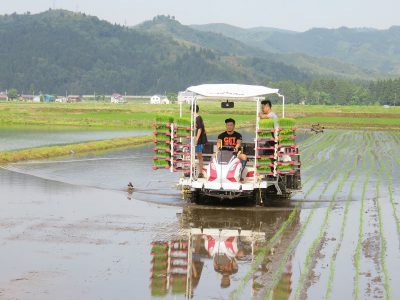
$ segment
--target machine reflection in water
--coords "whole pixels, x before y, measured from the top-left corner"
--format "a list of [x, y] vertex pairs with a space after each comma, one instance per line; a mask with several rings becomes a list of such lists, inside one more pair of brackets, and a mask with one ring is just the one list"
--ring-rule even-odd
[[[187, 299], [192, 299], [195, 295], [199, 297], [207, 291], [196, 290], [201, 280], [211, 276], [215, 278], [217, 273], [218, 282], [207, 288], [215, 290], [220, 288], [225, 289], [237, 286], [240, 280], [236, 275], [240, 267], [249, 270], [251, 264], [269, 240], [288, 217], [292, 211], [291, 209], [254, 210], [248, 209], [219, 209], [194, 206], [186, 206], [180, 217], [181, 231], [174, 239], [167, 241], [154, 241], [151, 246], [151, 277], [150, 281], [151, 296], [160, 297], [170, 294], [177, 296], [179, 294]], [[271, 286], [272, 275], [277, 269], [287, 246], [293, 239], [299, 227], [299, 213], [271, 251], [266, 255], [253, 273], [251, 279], [250, 296], [255, 297]], [[292, 260], [289, 256], [279, 281], [274, 288], [274, 298], [287, 299], [291, 295]], [[206, 268], [205, 264], [213, 267]]]

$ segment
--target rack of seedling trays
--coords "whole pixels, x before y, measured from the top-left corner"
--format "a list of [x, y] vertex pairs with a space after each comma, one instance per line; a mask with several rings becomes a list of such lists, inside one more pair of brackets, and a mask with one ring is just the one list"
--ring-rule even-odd
[[191, 127], [191, 123], [190, 119], [186, 118], [176, 118], [174, 126], [174, 146], [172, 158], [173, 162], [173, 172], [181, 171], [187, 174], [191, 173], [190, 172], [190, 165], [191, 159], [190, 155]]
[[171, 153], [173, 150], [173, 118], [169, 116], [165, 115], [156, 115], [155, 125], [154, 138], [155, 147], [153, 148], [155, 155], [153, 158], [153, 170], [162, 169], [170, 169], [171, 165]]
[[278, 147], [277, 146], [277, 133], [278, 129], [275, 126], [274, 120], [270, 119], [261, 119], [259, 122], [259, 128], [257, 131], [258, 151], [256, 168], [259, 175], [269, 175], [276, 176], [277, 158]]
[[[298, 149], [296, 145], [296, 133], [295, 120], [290, 118], [283, 118], [279, 120], [278, 139], [278, 158], [277, 165], [276, 169], [278, 174], [294, 174], [300, 167], [300, 163], [299, 158]], [[285, 162], [284, 157], [288, 158], [289, 156], [290, 160]]]
[[188, 242], [184, 240], [176, 240], [170, 242], [170, 255], [169, 260], [170, 280], [171, 290], [173, 294], [181, 294], [186, 291], [188, 263]]
[[167, 295], [168, 291], [168, 271], [169, 265], [168, 267], [169, 246], [167, 242], [155, 242], [151, 243], [151, 253], [152, 258], [151, 263], [151, 273], [150, 284], [152, 296], [163, 296]]

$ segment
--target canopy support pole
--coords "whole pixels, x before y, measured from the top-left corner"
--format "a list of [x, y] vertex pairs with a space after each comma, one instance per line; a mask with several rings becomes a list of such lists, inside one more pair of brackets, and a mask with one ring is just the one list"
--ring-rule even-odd
[[285, 96], [278, 93], [277, 94], [281, 99], [282, 97], [282, 118], [285, 118]]

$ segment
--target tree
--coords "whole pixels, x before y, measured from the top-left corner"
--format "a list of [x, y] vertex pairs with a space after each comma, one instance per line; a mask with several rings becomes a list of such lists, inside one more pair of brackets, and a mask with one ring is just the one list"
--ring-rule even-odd
[[177, 99], [177, 95], [178, 96], [176, 93], [170, 92], [166, 94], [167, 98], [169, 99], [171, 103], [176, 103]]
[[18, 93], [17, 89], [13, 88], [7, 91], [9, 92], [7, 94], [8, 98], [12, 100], [17, 98], [18, 97]]

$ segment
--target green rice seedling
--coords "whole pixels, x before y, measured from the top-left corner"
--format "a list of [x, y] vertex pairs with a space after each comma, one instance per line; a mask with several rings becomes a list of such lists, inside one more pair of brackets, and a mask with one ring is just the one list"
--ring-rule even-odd
[[172, 138], [168, 135], [162, 134], [163, 133], [159, 133], [155, 135], [154, 134], [154, 138], [159, 141], [170, 141], [171, 139]]
[[155, 166], [157, 167], [161, 167], [160, 168], [169, 166], [169, 162], [164, 160], [155, 160], [153, 161]]
[[277, 170], [282, 171], [289, 171], [294, 169], [294, 165], [278, 165], [277, 168]]
[[290, 145], [295, 144], [295, 139], [294, 139], [290, 137], [284, 137], [279, 139], [279, 144], [282, 145]]
[[166, 150], [159, 150], [156, 152], [156, 156], [159, 157], [170, 157], [170, 153], [165, 151]]
[[177, 131], [176, 129], [176, 134], [179, 136], [190, 136], [190, 132], [191, 132], [190, 130], [182, 129], [178, 129]]
[[174, 118], [168, 115], [161, 114], [157, 114], [156, 117], [156, 123], [159, 124], [168, 124], [173, 123]]
[[176, 122], [176, 126], [181, 127], [190, 127], [191, 125], [191, 120], [188, 118], [177, 118], [175, 122]]
[[160, 244], [156, 243], [152, 246], [151, 250], [155, 255], [158, 254], [162, 253], [165, 254], [168, 250], [168, 246], [164, 244]]
[[294, 127], [296, 123], [294, 119], [290, 118], [282, 118], [280, 119], [279, 120], [279, 127], [282, 128], [290, 128]]
[[262, 157], [258, 159], [258, 162], [261, 164], [270, 164], [274, 162], [276, 160], [273, 158], [266, 157]]
[[165, 130], [170, 130], [170, 127], [165, 124], [156, 124], [155, 126], [156, 130], [161, 131], [159, 130], [167, 131]]
[[167, 282], [165, 277], [153, 277], [151, 281], [152, 281], [151, 286], [151, 295], [154, 297], [162, 297], [168, 295]]
[[289, 129], [283, 129], [279, 131], [279, 135], [282, 136], [288, 136], [293, 135], [295, 134], [295, 130]]
[[274, 137], [274, 133], [269, 131], [263, 131], [265, 132], [261, 132], [257, 135], [261, 138], [272, 138]]
[[187, 283], [186, 279], [186, 275], [176, 274], [174, 274], [172, 280], [172, 293], [175, 294], [181, 294], [185, 293], [186, 289], [186, 285]]
[[271, 172], [271, 167], [269, 166], [258, 166], [257, 169], [258, 172], [263, 173]]
[[156, 148], [161, 149], [169, 149], [170, 147], [171, 146], [164, 141], [159, 141], [155, 143]]
[[259, 128], [264, 130], [267, 129], [273, 129], [274, 127], [274, 120], [270, 119], [261, 119], [259, 122]]

